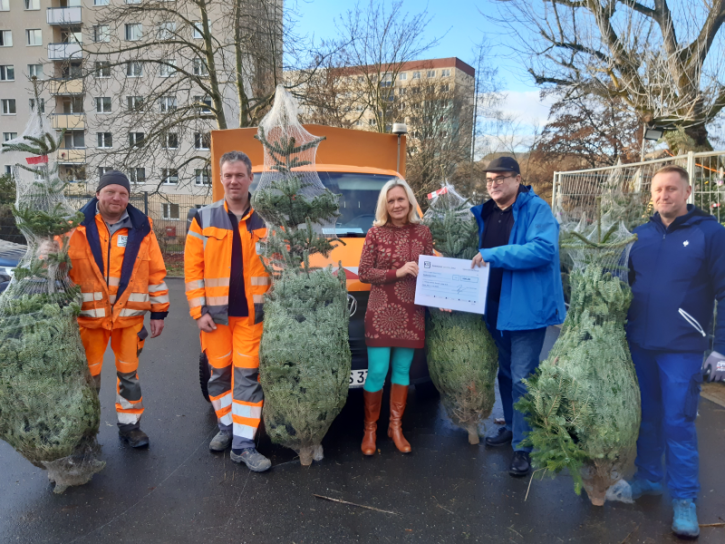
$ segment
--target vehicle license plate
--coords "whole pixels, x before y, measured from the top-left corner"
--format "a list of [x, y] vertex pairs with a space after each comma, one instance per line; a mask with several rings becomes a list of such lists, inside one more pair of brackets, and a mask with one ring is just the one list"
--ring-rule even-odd
[[349, 388], [360, 388], [364, 386], [368, 371], [367, 369], [363, 370], [354, 370], [350, 372], [349, 384]]

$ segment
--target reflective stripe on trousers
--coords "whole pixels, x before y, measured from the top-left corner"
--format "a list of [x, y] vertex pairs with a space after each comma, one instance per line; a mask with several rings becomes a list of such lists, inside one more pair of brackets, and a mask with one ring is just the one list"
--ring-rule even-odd
[[145, 342], [138, 336], [143, 327], [143, 321], [128, 327], [114, 329], [110, 331], [106, 329], [90, 329], [80, 326], [80, 333], [91, 375], [93, 376], [97, 389], [100, 389], [100, 378], [104, 355], [110, 339], [111, 347], [114, 353], [117, 373], [116, 398], [116, 408], [118, 420], [118, 425], [126, 429], [137, 428], [144, 410], [140, 384], [137, 371], [139, 360], [138, 355]]
[[259, 343], [261, 339], [262, 324], [250, 325], [248, 317], [230, 317], [229, 325], [217, 324], [217, 329], [210, 333], [202, 332], [202, 340], [210, 367], [211, 375], [208, 386], [209, 396], [216, 413], [220, 430], [233, 432], [232, 449], [240, 449], [252, 446], [261, 418], [263, 403], [263, 394], [258, 379], [259, 355]]

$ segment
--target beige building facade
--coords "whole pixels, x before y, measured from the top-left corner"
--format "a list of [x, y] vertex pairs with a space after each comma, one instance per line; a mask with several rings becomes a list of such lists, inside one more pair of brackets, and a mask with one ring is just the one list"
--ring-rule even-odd
[[[53, 130], [65, 130], [64, 145], [56, 157], [62, 179], [75, 182], [78, 192], [93, 191], [102, 172], [113, 167], [125, 170], [134, 185], [133, 191], [205, 197], [210, 194], [209, 170], [200, 166], [210, 157], [210, 131], [218, 127], [218, 119], [210, 111], [216, 106], [204, 91], [210, 70], [203, 55], [189, 55], [204, 38], [197, 5], [189, 0], [160, 0], [144, 12], [148, 0], [0, 0], [0, 139], [6, 141], [21, 135], [36, 107], [40, 107]], [[214, 51], [215, 72], [223, 83], [219, 105], [227, 119], [239, 119], [237, 88], [241, 79], [248, 94], [254, 93], [254, 74], [246, 72], [237, 78], [235, 71], [240, 64], [254, 68], [256, 62], [239, 62], [235, 55], [231, 24], [223, 11], [230, 2], [210, 1], [209, 30], [220, 49]], [[169, 219], [185, 219], [184, 210], [170, 201], [159, 215]], [[273, 3], [281, 25], [282, 0], [241, 0], [250, 5]], [[36, 76], [43, 86], [40, 104], [35, 104], [30, 78]], [[12, 168], [0, 154], [0, 168], [3, 174]]]

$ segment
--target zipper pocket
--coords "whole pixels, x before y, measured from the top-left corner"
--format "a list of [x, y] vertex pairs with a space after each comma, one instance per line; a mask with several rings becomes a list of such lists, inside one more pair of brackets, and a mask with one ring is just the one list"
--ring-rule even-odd
[[707, 336], [705, 332], [697, 320], [681, 308], [677, 311], [694, 329], [704, 337]]

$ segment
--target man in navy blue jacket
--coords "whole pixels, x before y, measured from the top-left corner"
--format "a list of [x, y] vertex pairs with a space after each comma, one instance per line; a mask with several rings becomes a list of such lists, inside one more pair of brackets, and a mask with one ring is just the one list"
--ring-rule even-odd
[[498, 347], [499, 357], [498, 383], [506, 424], [496, 436], [486, 438], [485, 445], [494, 447], [512, 445], [514, 452], [509, 471], [512, 476], [525, 476], [530, 470], [530, 448], [521, 444], [530, 428], [523, 414], [514, 409], [514, 405], [527, 390], [522, 380], [530, 376], [538, 366], [547, 326], [561, 324], [566, 317], [560, 270], [558, 247], [559, 226], [548, 204], [536, 195], [530, 186], [523, 186], [518, 163], [511, 157], [500, 157], [489, 164], [486, 170], [487, 187], [491, 199], [471, 210], [479, 225], [480, 249], [471, 266], [491, 266], [487, 296], [486, 323]]
[[[699, 534], [695, 503], [700, 488], [698, 478], [699, 463], [695, 423], [702, 379], [703, 353], [709, 347], [705, 330], [713, 318], [714, 299], [725, 300], [725, 228], [713, 217], [687, 202], [691, 189], [687, 171], [677, 166], [667, 166], [658, 171], [652, 179], [652, 199], [656, 212], [649, 222], [633, 230], [638, 236], [630, 255], [630, 281], [633, 297], [628, 316], [627, 335], [639, 382], [642, 400], [642, 420], [637, 446], [637, 472], [630, 484], [633, 498], [662, 494], [662, 455], [666, 454], [667, 482], [674, 509], [673, 531], [680, 536], [693, 538]], [[717, 314], [714, 351], [706, 362], [715, 378], [725, 352], [725, 311]]]

